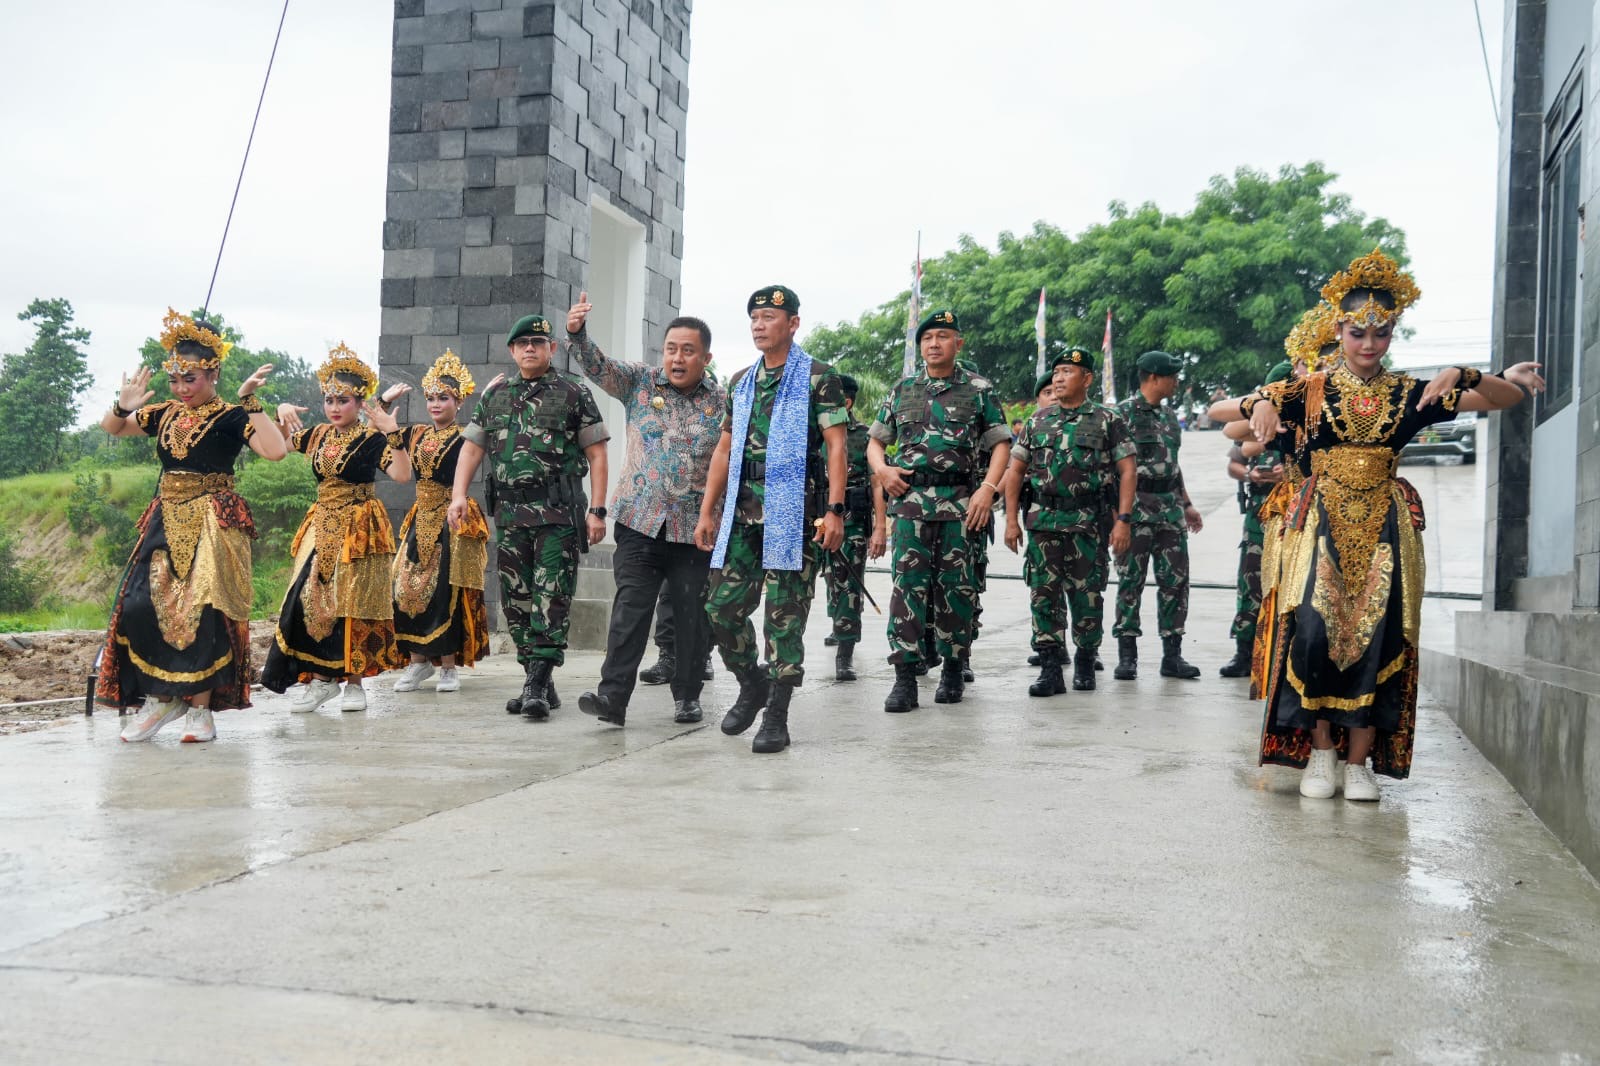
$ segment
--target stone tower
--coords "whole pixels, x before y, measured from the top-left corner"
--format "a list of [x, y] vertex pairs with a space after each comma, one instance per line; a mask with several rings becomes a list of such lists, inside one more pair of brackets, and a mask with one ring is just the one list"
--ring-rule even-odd
[[[429, 364], [448, 347], [458, 353], [480, 383], [511, 367], [503, 337], [515, 319], [534, 310], [548, 315], [560, 337], [565, 310], [584, 288], [597, 306], [588, 330], [608, 355], [657, 362], [659, 336], [680, 305], [690, 0], [396, 0], [379, 357], [383, 379], [417, 384]], [[620, 468], [621, 407], [594, 388], [613, 433], [612, 470]], [[420, 399], [406, 398], [401, 420], [426, 420]], [[409, 488], [390, 487], [385, 496], [392, 509], [410, 498]], [[588, 627], [574, 609], [574, 644]], [[585, 558], [603, 565], [609, 556], [601, 551]], [[568, 366], [564, 343], [554, 365]]]

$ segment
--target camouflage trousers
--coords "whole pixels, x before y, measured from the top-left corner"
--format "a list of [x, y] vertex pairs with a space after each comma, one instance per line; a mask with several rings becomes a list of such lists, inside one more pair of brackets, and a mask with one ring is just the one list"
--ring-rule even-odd
[[972, 604], [972, 616], [969, 624], [963, 632], [956, 634], [957, 656], [966, 657], [982, 628], [982, 596], [987, 590], [988, 553], [995, 524], [992, 517], [989, 525], [982, 530], [968, 531], [969, 543], [969, 565], [971, 570]]
[[1157, 615], [1159, 632], [1162, 637], [1183, 634], [1187, 617], [1189, 582], [1189, 572], [1186, 531], [1181, 527], [1162, 527], [1135, 524], [1132, 529], [1130, 550], [1119, 565], [1119, 585], [1114, 636], [1142, 636], [1140, 618], [1143, 589], [1153, 556], [1157, 589]]
[[922, 641], [931, 624], [938, 656], [959, 658], [967, 646], [961, 641], [970, 639], [973, 613], [977, 599], [970, 557], [971, 542], [960, 520], [929, 521], [898, 517], [893, 522], [894, 559], [893, 586], [888, 627], [891, 663], [915, 663], [923, 661]]
[[869, 535], [867, 523], [852, 516], [846, 520], [843, 543], [837, 552], [829, 553], [823, 565], [827, 597], [827, 612], [832, 621], [833, 635], [839, 643], [853, 644], [861, 640], [863, 597], [857, 581], [863, 579]]
[[1034, 650], [1061, 646], [1070, 611], [1073, 644], [1078, 648], [1097, 649], [1102, 644], [1106, 561], [1099, 532], [1066, 532], [1031, 530], [1024, 555], [1023, 576], [1029, 590]]
[[1236, 597], [1236, 614], [1230, 629], [1230, 636], [1236, 640], [1254, 640], [1257, 618], [1262, 598], [1261, 569], [1264, 539], [1264, 528], [1254, 513], [1248, 513], [1244, 521], [1244, 536], [1240, 543], [1240, 553]]
[[729, 670], [738, 673], [759, 666], [754, 628], [749, 619], [765, 595], [764, 648], [769, 675], [775, 683], [799, 687], [804, 677], [804, 634], [823, 554], [821, 546], [807, 541], [802, 568], [796, 571], [766, 570], [762, 565], [762, 524], [734, 523], [722, 567], [710, 571], [706, 603], [711, 637]]
[[578, 529], [569, 525], [543, 525], [522, 527], [504, 527], [499, 530], [497, 564], [504, 616], [521, 664], [545, 659], [559, 665], [563, 663], [579, 561]]

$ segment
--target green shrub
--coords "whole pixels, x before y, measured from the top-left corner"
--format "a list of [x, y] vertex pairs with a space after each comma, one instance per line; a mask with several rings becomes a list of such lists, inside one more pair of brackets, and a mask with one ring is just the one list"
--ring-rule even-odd
[[0, 612], [22, 612], [35, 608], [43, 587], [43, 577], [39, 564], [26, 564], [17, 558], [14, 542], [10, 533], [0, 528]]

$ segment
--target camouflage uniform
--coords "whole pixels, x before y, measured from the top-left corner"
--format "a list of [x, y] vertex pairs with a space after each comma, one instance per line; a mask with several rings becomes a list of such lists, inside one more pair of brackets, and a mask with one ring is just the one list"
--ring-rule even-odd
[[1059, 648], [1069, 607], [1074, 645], [1083, 649], [1097, 649], [1102, 641], [1103, 597], [1110, 557], [1103, 545], [1108, 491], [1118, 484], [1117, 462], [1137, 454], [1124, 421], [1116, 410], [1088, 400], [1073, 409], [1054, 407], [1034, 416], [1013, 447], [1012, 459], [1024, 466], [1027, 490], [1036, 506], [1023, 519], [1029, 535], [1024, 562], [1024, 576], [1029, 587], [1034, 649]]
[[1119, 568], [1118, 606], [1114, 634], [1119, 637], [1142, 635], [1140, 617], [1143, 587], [1153, 557], [1157, 589], [1157, 613], [1159, 632], [1162, 638], [1184, 634], [1188, 602], [1188, 554], [1182, 502], [1187, 499], [1178, 459], [1182, 431], [1173, 412], [1164, 405], [1151, 405], [1138, 391], [1117, 406], [1137, 450], [1138, 486], [1133, 514], [1130, 547]]
[[744, 448], [743, 475], [723, 567], [711, 571], [706, 607], [713, 640], [730, 670], [740, 675], [758, 666], [755, 630], [749, 619], [765, 593], [765, 654], [770, 680], [777, 685], [799, 687], [804, 675], [803, 637], [823, 553], [821, 546], [811, 541], [810, 521], [821, 513], [816, 503], [826, 504], [826, 469], [823, 463], [822, 430], [848, 421], [839, 375], [827, 364], [813, 360], [811, 365], [810, 440], [808, 452], [806, 545], [802, 569], [796, 571], [766, 570], [762, 565], [764, 481], [750, 472], [764, 470], [772, 413], [784, 368], [768, 369], [763, 362], [733, 375], [728, 386], [724, 431], [732, 433], [735, 392], [745, 373], [757, 373], [747, 439], [732, 446]]
[[[1262, 597], [1261, 566], [1264, 542], [1264, 528], [1258, 512], [1273, 487], [1269, 484], [1257, 484], [1246, 481], [1240, 483], [1240, 503], [1244, 514], [1236, 597], [1236, 614], [1230, 629], [1230, 636], [1237, 641], [1253, 642]], [[1276, 451], [1267, 450], [1254, 460], [1245, 459], [1236, 445], [1229, 458], [1244, 465], [1248, 471], [1253, 468], [1269, 470], [1283, 460]]]
[[874, 520], [869, 469], [867, 459], [868, 427], [852, 417], [848, 427], [847, 448], [848, 479], [845, 503], [849, 509], [844, 522], [844, 541], [839, 550], [832, 554], [825, 569], [828, 614], [833, 624], [833, 635], [839, 644], [854, 644], [860, 640], [863, 598], [858, 584], [864, 573], [869, 538]]
[[964, 525], [967, 504], [980, 454], [1009, 439], [1009, 428], [988, 380], [956, 366], [948, 378], [930, 378], [925, 369], [899, 382], [881, 406], [870, 435], [885, 446], [898, 443], [900, 449], [890, 464], [907, 471], [911, 489], [890, 503], [894, 540], [893, 591], [888, 629], [891, 664], [914, 664], [921, 661], [923, 636], [930, 623], [930, 599], [937, 607], [931, 619], [938, 653], [948, 659], [960, 658], [962, 639], [969, 639], [976, 597], [970, 554], [971, 542]]
[[562, 664], [582, 539], [587, 537], [582, 480], [589, 468], [582, 449], [610, 438], [589, 388], [575, 378], [552, 368], [533, 381], [514, 376], [484, 392], [462, 436], [485, 450], [492, 486], [489, 493], [498, 536], [497, 564], [506, 621], [521, 664], [542, 660]]

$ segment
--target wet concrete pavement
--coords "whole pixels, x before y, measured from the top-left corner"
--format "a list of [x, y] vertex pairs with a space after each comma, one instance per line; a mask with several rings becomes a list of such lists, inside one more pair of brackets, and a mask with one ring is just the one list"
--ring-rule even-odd
[[[881, 625], [871, 624], [854, 685], [813, 675], [796, 699], [792, 750], [763, 758], [715, 729], [672, 726], [667, 693], [641, 688], [625, 731], [601, 727], [574, 708], [599, 656], [575, 654], [557, 677], [567, 705], [542, 726], [503, 714], [500, 704], [518, 683], [505, 659], [466, 674], [461, 693], [395, 695], [374, 681], [369, 713], [296, 716], [268, 693], [254, 710], [221, 716], [215, 745], [120, 745], [113, 715], [0, 741], [0, 997], [0, 1062], [880, 1062], [1600, 1062], [1600, 890], [1439, 711], [1423, 704], [1415, 772], [1374, 806], [1301, 800], [1294, 772], [1254, 765], [1259, 713], [1239, 682], [1219, 680], [1232, 595], [1197, 591], [1188, 650], [1206, 676], [1193, 684], [1157, 678], [1150, 640], [1142, 679], [1039, 701], [1026, 696], [1027, 611], [1019, 583], [996, 582], [967, 701], [940, 707], [925, 682], [920, 712], [890, 717], [880, 707], [891, 677]], [[720, 670], [706, 703], [725, 707], [734, 688]], [[816, 623], [808, 641], [814, 665], [832, 662]]]

